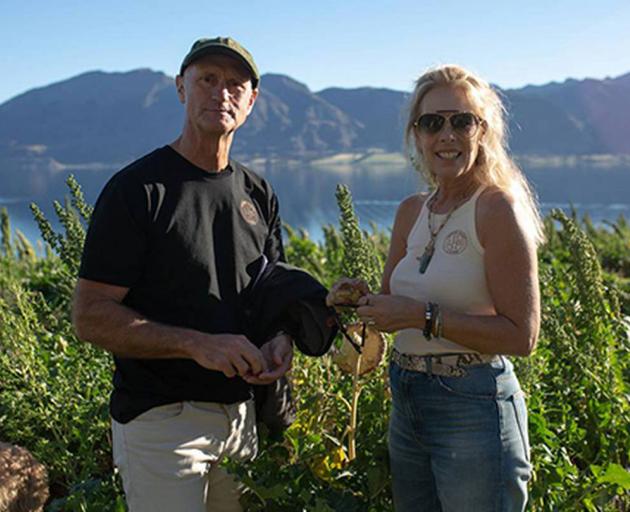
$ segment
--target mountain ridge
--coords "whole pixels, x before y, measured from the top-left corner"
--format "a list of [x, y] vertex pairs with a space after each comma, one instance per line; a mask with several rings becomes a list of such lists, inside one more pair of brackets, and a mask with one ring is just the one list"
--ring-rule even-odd
[[[11, 160], [13, 165], [42, 167], [42, 162], [62, 162], [66, 164], [126, 162], [173, 140], [180, 131], [183, 120], [183, 109], [176, 95], [173, 78], [149, 68], [120, 72], [89, 71], [49, 85], [32, 89], [0, 104], [0, 162]], [[275, 73], [262, 75], [261, 93], [250, 117], [235, 139], [233, 152], [245, 158], [266, 157], [316, 158], [342, 152], [380, 151], [400, 153], [409, 93], [381, 87], [340, 88], [329, 87], [313, 93], [305, 84], [287, 75]], [[630, 72], [616, 77], [600, 80], [588, 78], [502, 90], [509, 113], [510, 147], [515, 154], [536, 156], [606, 154], [630, 155]]]

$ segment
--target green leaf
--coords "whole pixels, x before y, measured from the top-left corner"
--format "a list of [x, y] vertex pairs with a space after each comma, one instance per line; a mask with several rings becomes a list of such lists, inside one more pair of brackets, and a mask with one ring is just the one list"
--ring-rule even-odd
[[277, 499], [283, 496], [285, 492], [285, 485], [280, 483], [279, 483], [269, 488], [258, 487], [257, 492], [264, 500], [272, 500]]
[[598, 483], [610, 483], [615, 484], [620, 486], [626, 490], [630, 490], [630, 472], [625, 469], [619, 464], [612, 463], [607, 466], [606, 470], [603, 475], [598, 476]]

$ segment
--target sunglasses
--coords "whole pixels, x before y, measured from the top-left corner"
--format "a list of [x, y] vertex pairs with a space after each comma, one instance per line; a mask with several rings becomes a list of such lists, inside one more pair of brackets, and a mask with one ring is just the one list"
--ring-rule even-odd
[[448, 119], [451, 127], [455, 133], [465, 138], [472, 138], [477, 132], [479, 127], [483, 122], [483, 120], [471, 112], [461, 112], [447, 116], [435, 113], [422, 114], [413, 125], [420, 133], [432, 135], [439, 133], [444, 126], [446, 120]]

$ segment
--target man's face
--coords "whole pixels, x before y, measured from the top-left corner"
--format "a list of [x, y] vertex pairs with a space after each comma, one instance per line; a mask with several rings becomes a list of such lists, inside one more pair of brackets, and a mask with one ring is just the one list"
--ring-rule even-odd
[[195, 130], [205, 135], [221, 136], [232, 133], [245, 122], [252, 109], [258, 93], [257, 89], [252, 89], [251, 78], [246, 68], [237, 60], [231, 57], [220, 55], [211, 55], [197, 60], [186, 68], [183, 75], [176, 78], [176, 82], [179, 99], [186, 107], [186, 122]]

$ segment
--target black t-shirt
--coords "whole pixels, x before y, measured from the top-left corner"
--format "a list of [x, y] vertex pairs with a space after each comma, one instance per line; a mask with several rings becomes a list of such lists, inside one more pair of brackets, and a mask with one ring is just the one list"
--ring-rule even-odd
[[[81, 278], [129, 288], [123, 303], [151, 320], [210, 333], [243, 333], [239, 316], [239, 295], [252, 279], [251, 268], [263, 253], [272, 262], [284, 259], [277, 199], [267, 182], [236, 162], [230, 161], [228, 168], [218, 173], [208, 173], [192, 164], [169, 146], [165, 146], [136, 161], [112, 177], [103, 190], [96, 204], [86, 239], [80, 272]], [[228, 379], [223, 373], [206, 369], [189, 359], [134, 359], [115, 357], [116, 369], [110, 407], [112, 417], [123, 424], [154, 406], [185, 400], [193, 400], [232, 403], [248, 399], [251, 395], [250, 386], [238, 377]]]

